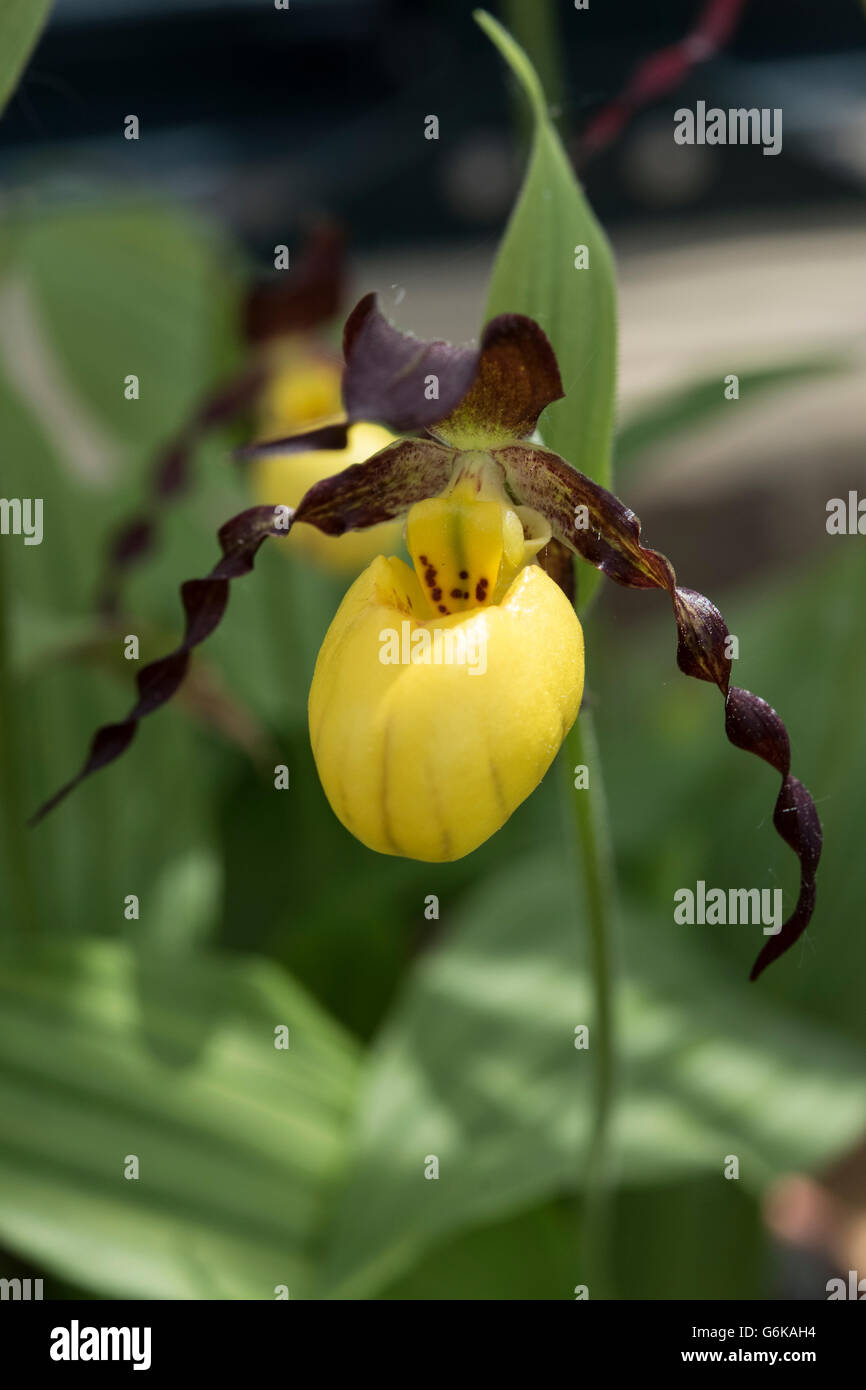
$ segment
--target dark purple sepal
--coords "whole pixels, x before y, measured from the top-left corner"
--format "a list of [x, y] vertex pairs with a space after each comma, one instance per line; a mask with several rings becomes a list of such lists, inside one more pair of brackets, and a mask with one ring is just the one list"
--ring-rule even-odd
[[450, 414], [435, 423], [432, 431], [445, 442], [460, 448], [491, 448], [532, 435], [541, 412], [550, 404], [564, 395], [556, 356], [544, 332], [534, 320], [520, 314], [503, 314], [488, 322], [482, 337], [477, 374], [467, 394]]
[[343, 338], [344, 359], [343, 397], [348, 419], [377, 421], [399, 433], [429, 430], [444, 442], [462, 448], [485, 448], [531, 434], [543, 408], [564, 394], [555, 355], [542, 329], [533, 320], [518, 314], [499, 315], [487, 324], [479, 347], [456, 347], [443, 341], [424, 341], [397, 329], [379, 311], [375, 294], [366, 295], [347, 318]]
[[359, 302], [348, 317], [343, 332], [344, 371], [342, 389], [345, 409], [349, 420], [378, 422], [398, 433], [409, 433], [432, 425], [456, 407], [469, 390], [478, 371], [479, 349], [470, 347], [456, 347], [444, 341], [423, 341], [394, 327], [377, 308], [377, 295], [370, 293]]

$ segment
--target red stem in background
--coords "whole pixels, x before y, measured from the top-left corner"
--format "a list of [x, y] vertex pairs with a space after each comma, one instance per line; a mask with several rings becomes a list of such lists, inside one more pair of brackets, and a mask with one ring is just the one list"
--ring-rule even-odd
[[580, 151], [582, 160], [589, 159], [614, 141], [639, 110], [678, 86], [696, 66], [717, 55], [731, 39], [748, 0], [707, 0], [695, 26], [683, 39], [642, 59], [632, 73], [619, 95], [596, 114], [581, 138]]

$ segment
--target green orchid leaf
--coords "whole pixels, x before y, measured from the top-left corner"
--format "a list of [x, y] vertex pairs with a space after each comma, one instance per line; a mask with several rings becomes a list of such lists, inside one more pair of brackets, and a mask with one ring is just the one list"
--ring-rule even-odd
[[[685, 1300], [762, 1298], [766, 1291], [766, 1256], [759, 1203], [738, 1184], [719, 1181], [716, 1175], [621, 1191], [615, 1198], [615, 1222], [618, 1238], [616, 1297], [623, 1299]], [[380, 1296], [403, 1301], [575, 1301], [575, 1252], [580, 1249], [581, 1211], [578, 1199], [563, 1197], [467, 1232], [436, 1248]]]
[[[522, 313], [536, 320], [546, 332], [556, 353], [565, 395], [545, 411], [539, 424], [545, 443], [593, 480], [609, 488], [615, 413], [617, 343], [614, 265], [609, 244], [584, 195], [547, 110], [542, 86], [526, 54], [496, 20], [479, 10], [476, 21], [500, 51], [523, 90], [531, 107], [533, 130], [529, 164], [520, 196], [509, 221], [495, 262], [486, 307], [486, 319], [502, 313]], [[598, 584], [598, 574], [580, 561], [578, 593], [583, 607]]]
[[[484, 888], [453, 917], [441, 948], [420, 958], [373, 1054], [353, 1150], [353, 1174], [337, 1215], [324, 1287], [333, 1298], [368, 1297], [392, 1283], [445, 1240], [560, 1195], [580, 1191], [592, 1121], [592, 1047], [578, 1048], [576, 1030], [593, 1017], [593, 996], [568, 856], [556, 849], [519, 862]], [[857, 1140], [866, 1117], [866, 1090], [860, 1053], [836, 1037], [744, 991], [739, 977], [716, 970], [708, 992], [706, 963], [688, 928], [659, 927], [639, 905], [624, 914], [626, 968], [616, 997], [623, 1093], [613, 1121], [611, 1171], [624, 1188], [722, 1174], [726, 1154], [740, 1157], [740, 1183], [729, 1184], [758, 1195], [772, 1178], [792, 1170], [812, 1168]]]
[[[156, 200], [64, 208], [19, 224], [8, 269], [16, 297], [4, 307], [20, 337], [33, 344], [43, 378], [61, 378], [63, 404], [71, 402], [92, 431], [97, 421], [113, 444], [141, 451], [158, 448], [201, 399], [228, 357], [225, 337], [237, 310], [234, 268], [229, 249], [195, 220]], [[28, 397], [39, 419], [45, 416], [49, 387], [34, 377]], [[137, 376], [140, 396], [130, 399], [125, 389], [128, 373]]]
[[[23, 827], [62, 761], [61, 750], [83, 748], [94, 724], [123, 704], [134, 672], [151, 657], [160, 634], [175, 635], [177, 575], [213, 550], [213, 516], [246, 499], [222, 451], [201, 466], [198, 488], [180, 502], [164, 533], [158, 564], [145, 568], [129, 601], [129, 622], [103, 631], [103, 658], [72, 660], [62, 650], [98, 634], [92, 617], [107, 544], [119, 518], [142, 505], [144, 473], [151, 457], [217, 372], [215, 340], [234, 303], [230, 283], [221, 283], [212, 242], [188, 218], [141, 204], [137, 223], [129, 207], [69, 210], [16, 221], [15, 246], [0, 288], [0, 416], [4, 446], [4, 494], [44, 499], [44, 543], [30, 548], [4, 540], [3, 598], [9, 615], [11, 682], [24, 757], [13, 812]], [[80, 811], [25, 837], [18, 860], [32, 863], [34, 915], [46, 926], [86, 933], [115, 921], [125, 892], [145, 893], [168, 859], [199, 840], [213, 799], [217, 769], [199, 718], [180, 710], [158, 736], [132, 752], [127, 781], [106, 782], [84, 790]], [[251, 605], [227, 660], [227, 690], [240, 701], [264, 686], [268, 661], [255, 663], [244, 644], [265, 653], [266, 612]], [[0, 876], [0, 934], [12, 931], [16, 918], [8, 893], [14, 874], [4, 866]], [[140, 401], [124, 399], [124, 374], [135, 370], [147, 385]], [[126, 633], [140, 639], [140, 662], [125, 659]], [[172, 788], [161, 803], [146, 788]]]
[[0, 113], [4, 109], [33, 51], [50, 12], [52, 0], [5, 0], [0, 9]]
[[[640, 406], [625, 420], [617, 435], [615, 458], [618, 476], [649, 451], [665, 445], [692, 429], [701, 429], [728, 407], [722, 388], [723, 372], [717, 372], [688, 383], [661, 398]], [[740, 401], [745, 406], [761, 401], [775, 390], [837, 373], [851, 366], [851, 359], [841, 355], [824, 354], [804, 356], [791, 361], [748, 369], [739, 373]]]
[[[174, 959], [176, 1004], [154, 993], [149, 1008], [140, 1007], [136, 956], [121, 944], [83, 940], [72, 946], [51, 943], [31, 959], [0, 965], [0, 1106], [5, 1117], [0, 1167], [0, 1239], [7, 1248], [47, 1271], [109, 1297], [169, 1299], [275, 1299], [277, 1286], [286, 1285], [291, 1298], [309, 1296], [312, 1286], [312, 1247], [344, 1158], [345, 1122], [356, 1091], [356, 1054], [348, 1038], [288, 975], [267, 962], [204, 956]], [[210, 894], [207, 872], [188, 863], [182, 871], [193, 913]], [[288, 1027], [288, 1049], [275, 1046], [275, 1029]]]

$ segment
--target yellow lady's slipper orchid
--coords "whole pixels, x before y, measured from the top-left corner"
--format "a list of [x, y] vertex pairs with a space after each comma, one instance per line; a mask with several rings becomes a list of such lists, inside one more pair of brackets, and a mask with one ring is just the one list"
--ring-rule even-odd
[[[266, 439], [320, 425], [326, 426], [340, 419], [341, 363], [294, 338], [276, 345], [271, 351], [271, 367], [259, 406], [259, 438]], [[351, 426], [345, 448], [265, 455], [251, 464], [251, 483], [256, 496], [262, 504], [295, 506], [312, 485], [352, 464], [361, 463], [394, 441], [395, 435], [379, 425], [362, 421]], [[387, 521], [362, 532], [349, 532], [336, 538], [307, 527], [300, 539], [299, 549], [322, 567], [340, 575], [354, 575], [379, 552], [400, 545], [400, 525]]]
[[[496, 464], [480, 454], [462, 456], [460, 478], [444, 497], [417, 502], [408, 513], [407, 530], [414, 571], [399, 559], [378, 557], [355, 582], [337, 612], [319, 654], [309, 698], [311, 740], [321, 782], [336, 816], [370, 849], [430, 862], [464, 857], [496, 831], [541, 781], [577, 714], [583, 689], [584, 657], [582, 631], [574, 609], [557, 584], [532, 560], [551, 535], [539, 514], [511, 505], [495, 482]], [[481, 496], [471, 482], [481, 469], [486, 474]]]
[[82, 768], [36, 812], [39, 820], [84, 779], [117, 759], [131, 743], [140, 721], [169, 701], [185, 677], [191, 652], [210, 635], [225, 611], [231, 581], [249, 573], [262, 543], [303, 525], [333, 538], [405, 517], [412, 565], [379, 555], [350, 588], [331, 625], [316, 664], [309, 700], [311, 741], [322, 784], [338, 817], [364, 844], [384, 853], [434, 861], [461, 858], [494, 833], [541, 780], [578, 713], [584, 680], [583, 637], [572, 605], [574, 552], [622, 586], [668, 593], [678, 630], [677, 663], [684, 674], [716, 685], [724, 698], [726, 733], [731, 743], [764, 759], [781, 777], [772, 823], [800, 861], [800, 890], [793, 912], [764, 945], [751, 971], [752, 980], [799, 939], [812, 917], [823, 834], [813, 798], [791, 771], [788, 733], [778, 714], [761, 698], [732, 684], [727, 628], [719, 610], [702, 594], [680, 585], [669, 559], [642, 544], [640, 521], [619, 499], [532, 438], [540, 413], [563, 393], [553, 348], [537, 323], [520, 315], [502, 314], [487, 324], [479, 347], [456, 348], [398, 332], [368, 295], [356, 307], [344, 326], [343, 421], [244, 450], [249, 459], [338, 448], [342, 462], [360, 422], [375, 420], [401, 436], [368, 458], [314, 482], [294, 508], [285, 496], [232, 518], [219, 532], [221, 557], [208, 575], [182, 585], [186, 627], [177, 649], [137, 672], [138, 699], [125, 720], [98, 728]]

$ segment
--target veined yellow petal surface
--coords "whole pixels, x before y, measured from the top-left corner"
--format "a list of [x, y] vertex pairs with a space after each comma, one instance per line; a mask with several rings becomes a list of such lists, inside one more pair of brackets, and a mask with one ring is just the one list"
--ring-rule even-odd
[[521, 568], [499, 601], [435, 617], [416, 574], [400, 560], [379, 556], [355, 582], [338, 610], [319, 655], [309, 698], [311, 741], [322, 785], [338, 818], [357, 838], [376, 851], [428, 861], [453, 860], [468, 854], [497, 830], [541, 781], [577, 714], [584, 684], [583, 633], [573, 609], [557, 585], [536, 564]]

